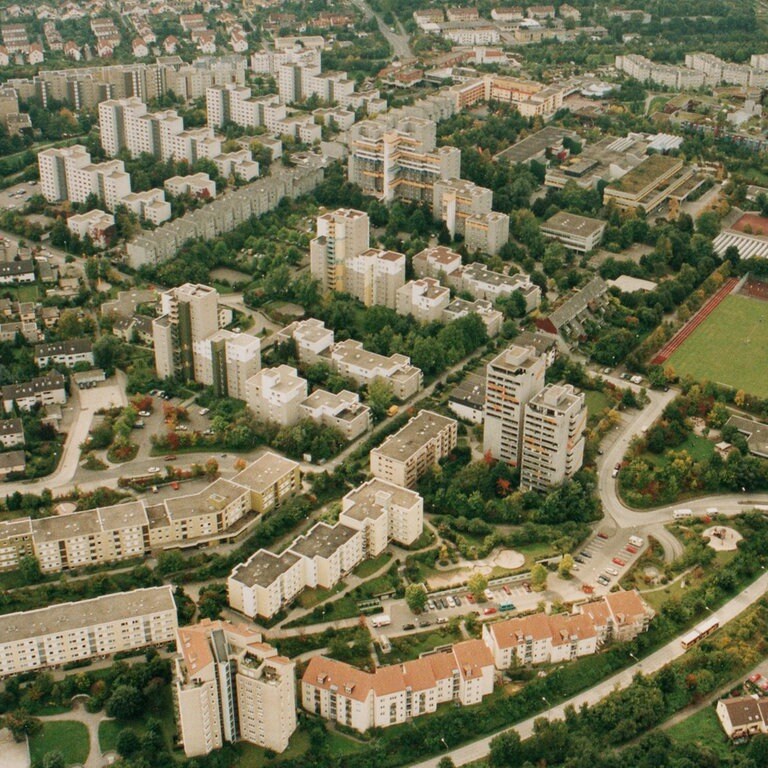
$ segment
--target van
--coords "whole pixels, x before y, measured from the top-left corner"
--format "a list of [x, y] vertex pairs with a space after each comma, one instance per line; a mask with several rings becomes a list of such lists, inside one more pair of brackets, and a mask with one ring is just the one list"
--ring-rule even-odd
[[377, 628], [380, 627], [387, 626], [391, 624], [391, 617], [386, 614], [380, 614], [372, 617], [371, 622], [372, 626]]
[[632, 546], [637, 547], [642, 547], [645, 541], [640, 537], [634, 535], [629, 537], [629, 542]]
[[678, 509], [673, 511], [673, 519], [678, 519], [691, 517], [693, 513], [691, 509]]
[[443, 616], [437, 618], [436, 623], [439, 624], [444, 624], [448, 622], [448, 618]]

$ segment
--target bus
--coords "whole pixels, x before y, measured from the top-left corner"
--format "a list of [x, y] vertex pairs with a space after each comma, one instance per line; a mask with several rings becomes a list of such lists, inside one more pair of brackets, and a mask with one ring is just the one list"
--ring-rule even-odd
[[694, 627], [692, 630], [681, 638], [681, 643], [685, 651], [717, 630], [720, 626], [718, 616], [711, 616], [710, 618]]

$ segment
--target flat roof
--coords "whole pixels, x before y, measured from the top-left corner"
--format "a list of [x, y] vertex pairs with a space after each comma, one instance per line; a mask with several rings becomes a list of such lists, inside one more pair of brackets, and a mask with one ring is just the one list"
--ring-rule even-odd
[[622, 191], [631, 194], [636, 194], [681, 163], [679, 158], [665, 155], [655, 154], [648, 157], [618, 180], [611, 183], [610, 188]]
[[527, 136], [509, 147], [496, 154], [493, 159], [498, 160], [502, 159], [514, 164], [521, 163], [534, 159], [548, 148], [562, 142], [563, 138], [579, 139], [579, 135], [572, 131], [552, 126], [547, 126], [536, 132]]
[[319, 522], [308, 531], [306, 535], [298, 537], [290, 546], [289, 550], [307, 557], [318, 557], [327, 558], [331, 556], [343, 545], [356, 536], [359, 532], [342, 524], [338, 523], [332, 526], [324, 522]]
[[249, 492], [248, 488], [242, 485], [219, 477], [210, 485], [198, 493], [185, 496], [167, 498], [165, 503], [171, 519], [183, 519], [195, 516], [200, 516], [218, 512], [222, 510], [231, 503]]
[[560, 211], [543, 223], [542, 228], [543, 233], [550, 229], [553, 232], [584, 237], [589, 237], [601, 231], [605, 228], [607, 223], [602, 220], [586, 217], [569, 213]]
[[454, 419], [440, 415], [428, 410], [423, 410], [396, 433], [390, 436], [379, 446], [374, 450], [378, 453], [391, 459], [400, 460], [410, 457], [420, 448], [435, 438], [445, 429], [457, 423]]
[[176, 617], [176, 608], [170, 584], [105, 595], [87, 600], [64, 603], [34, 610], [13, 613], [0, 616], [0, 644], [34, 638], [81, 628], [96, 626], [131, 617], [170, 612]]
[[385, 513], [387, 504], [391, 503], [402, 508], [410, 508], [418, 504], [421, 497], [417, 492], [408, 489], [378, 478], [374, 478], [347, 493], [342, 500], [342, 514], [356, 520], [374, 519]]
[[486, 382], [485, 377], [475, 374], [469, 374], [465, 379], [454, 387], [449, 396], [449, 400], [453, 402], [469, 406], [469, 407], [482, 410], [484, 406], [486, 394]]
[[267, 587], [274, 583], [277, 578], [300, 560], [299, 556], [286, 549], [280, 556], [261, 548], [245, 562], [236, 566], [230, 577], [250, 587], [256, 586]]
[[287, 474], [294, 471], [299, 467], [298, 463], [272, 452], [266, 452], [233, 478], [233, 482], [247, 487], [254, 492], [263, 492]]

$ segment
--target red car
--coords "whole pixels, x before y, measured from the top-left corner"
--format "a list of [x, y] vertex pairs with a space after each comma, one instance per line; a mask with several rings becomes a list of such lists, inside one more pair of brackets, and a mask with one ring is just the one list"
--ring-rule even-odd
[[469, 592], [466, 596], [466, 598], [470, 603], [474, 603], [476, 601], [475, 600], [474, 596], [470, 593]]
[[625, 561], [615, 556], [612, 560], [613, 563], [617, 565], [622, 567], [626, 565]]
[[530, 583], [528, 581], [524, 581], [522, 585], [526, 592], [530, 593], [532, 590]]
[[510, 589], [507, 585], [503, 585], [503, 589], [506, 594], [511, 594], [511, 590]]
[[635, 554], [637, 553], [637, 549], [633, 546], [632, 545], [628, 545], [624, 547], [626, 551], [631, 554]]
[[600, 532], [597, 534], [599, 538], [604, 539], [608, 539], [608, 535], [607, 534], [603, 532]]
[[491, 615], [496, 613], [497, 612], [497, 608], [493, 607], [489, 607], [485, 609], [484, 610], [484, 615]]

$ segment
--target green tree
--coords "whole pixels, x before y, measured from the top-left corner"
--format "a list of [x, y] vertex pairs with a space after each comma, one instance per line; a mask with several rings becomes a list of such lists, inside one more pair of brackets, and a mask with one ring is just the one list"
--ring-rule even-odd
[[405, 599], [408, 606], [412, 612], [417, 614], [423, 611], [427, 601], [427, 593], [423, 586], [419, 584], [411, 584], [406, 587], [405, 594]]
[[566, 578], [570, 578], [571, 572], [573, 568], [574, 564], [573, 557], [567, 553], [563, 555], [563, 556], [558, 566], [558, 572], [561, 577]]
[[486, 600], [484, 593], [488, 586], [487, 578], [481, 573], [475, 573], [468, 579], [467, 586], [470, 592], [478, 602], [483, 602]]
[[142, 746], [137, 735], [133, 730], [127, 728], [120, 731], [117, 739], [116, 746], [118, 754], [122, 757], [128, 758], [137, 753]]
[[139, 715], [143, 707], [143, 698], [139, 690], [133, 686], [129, 685], [119, 685], [115, 689], [106, 704], [105, 711], [108, 716], [121, 720], [125, 720], [130, 719]]
[[24, 710], [15, 710], [5, 715], [2, 721], [5, 727], [9, 729], [15, 741], [20, 742], [32, 737], [40, 733], [43, 727], [42, 722], [39, 718], [34, 717]]
[[24, 555], [19, 561], [18, 567], [25, 584], [34, 584], [39, 582], [42, 578], [42, 573], [39, 562], [34, 555]]
[[63, 753], [58, 750], [48, 751], [43, 757], [42, 762], [42, 768], [65, 768], [65, 759]]
[[388, 409], [391, 405], [394, 398], [393, 389], [391, 383], [382, 377], [376, 377], [367, 385], [367, 402], [375, 421], [380, 421], [385, 417]]
[[493, 739], [490, 744], [490, 750], [488, 761], [490, 768], [507, 768], [520, 765], [523, 759], [523, 750], [519, 734], [516, 731], [510, 730], [500, 734]]
[[540, 563], [536, 563], [531, 570], [531, 585], [533, 590], [539, 592], [545, 590], [547, 585], [547, 569]]

